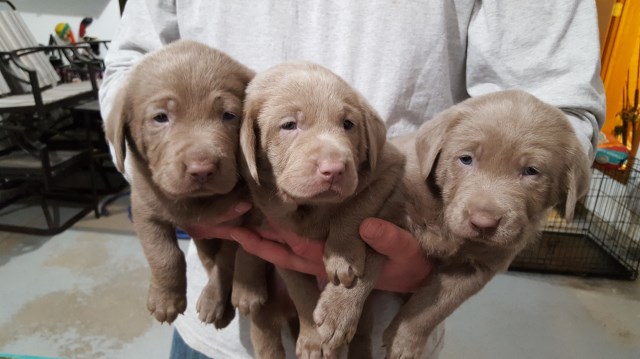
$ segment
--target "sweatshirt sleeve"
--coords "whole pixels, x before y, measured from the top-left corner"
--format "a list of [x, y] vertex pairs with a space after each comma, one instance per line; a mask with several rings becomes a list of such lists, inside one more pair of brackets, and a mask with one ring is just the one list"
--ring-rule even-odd
[[550, 0], [504, 1], [485, 0], [477, 3], [468, 27], [467, 64], [467, 90], [470, 96], [477, 96], [491, 92], [514, 88], [525, 90], [544, 101], [561, 109], [565, 112], [586, 152], [593, 158], [597, 144], [599, 130], [602, 126], [605, 118], [605, 102], [603, 85], [600, 76], [600, 52], [598, 34], [597, 12], [593, 1], [573, 0], [560, 1]]
[[[105, 70], [103, 80], [99, 92], [100, 109], [102, 118], [107, 121], [116, 94], [123, 84], [128, 72], [132, 67], [142, 56], [159, 48], [179, 38], [179, 30], [177, 25], [175, 0], [128, 0], [115, 36], [105, 57]], [[109, 145], [113, 157], [113, 145]]]

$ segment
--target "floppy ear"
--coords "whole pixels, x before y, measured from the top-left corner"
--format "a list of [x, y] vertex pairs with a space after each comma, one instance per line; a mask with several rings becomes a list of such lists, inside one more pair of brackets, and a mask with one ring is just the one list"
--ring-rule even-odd
[[569, 224], [573, 219], [574, 213], [577, 201], [583, 197], [587, 192], [589, 187], [591, 175], [590, 170], [590, 164], [587, 157], [582, 148], [576, 148], [575, 155], [567, 158], [572, 158], [569, 168], [566, 174], [563, 190], [566, 190], [566, 200], [564, 204], [564, 218]]
[[245, 103], [244, 110], [243, 120], [240, 132], [240, 143], [242, 155], [251, 176], [256, 183], [260, 185], [257, 168], [256, 157], [256, 138], [255, 127], [257, 123], [257, 117], [259, 113], [259, 109], [261, 106], [261, 101], [250, 100]]
[[376, 112], [368, 107], [368, 105], [364, 105], [365, 110], [364, 111], [366, 119], [365, 124], [366, 146], [366, 152], [371, 172], [374, 172], [379, 158], [386, 140], [386, 135], [387, 131], [384, 123]]
[[124, 164], [126, 153], [125, 126], [128, 126], [128, 122], [127, 111], [125, 110], [126, 94], [126, 90], [121, 88], [116, 95], [113, 102], [112, 107], [107, 117], [104, 122], [105, 132], [106, 137], [109, 143], [111, 143], [114, 149], [115, 161], [116, 167], [120, 173], [124, 173], [125, 169]]
[[460, 120], [461, 114], [457, 105], [440, 113], [433, 118], [422, 125], [418, 130], [416, 137], [416, 152], [422, 178], [426, 180], [429, 176], [433, 168], [434, 163], [444, 144], [448, 131]]

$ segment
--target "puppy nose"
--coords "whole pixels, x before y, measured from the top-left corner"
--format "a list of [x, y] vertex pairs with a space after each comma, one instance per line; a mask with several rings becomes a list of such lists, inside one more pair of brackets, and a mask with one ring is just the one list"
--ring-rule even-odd
[[471, 211], [469, 219], [472, 225], [478, 229], [484, 231], [488, 231], [496, 229], [501, 219], [500, 217], [485, 211]]
[[345, 165], [343, 162], [335, 161], [320, 161], [318, 164], [318, 174], [324, 179], [328, 181], [334, 180], [338, 180], [342, 175], [345, 169]]
[[193, 179], [197, 181], [202, 182], [207, 180], [213, 175], [216, 170], [216, 166], [213, 162], [203, 161], [191, 161], [187, 165], [186, 173]]

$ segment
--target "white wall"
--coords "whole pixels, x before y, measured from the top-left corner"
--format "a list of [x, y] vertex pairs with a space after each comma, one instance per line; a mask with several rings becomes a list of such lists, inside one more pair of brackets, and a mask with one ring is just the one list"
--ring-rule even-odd
[[[47, 45], [50, 34], [55, 34], [55, 26], [61, 22], [69, 23], [76, 39], [78, 41], [80, 21], [85, 17], [93, 17], [93, 23], [86, 29], [86, 35], [96, 37], [103, 40], [112, 39], [115, 34], [120, 17], [118, 0], [10, 0], [20, 13], [38, 42]], [[0, 4], [0, 9], [8, 9], [7, 4]]]

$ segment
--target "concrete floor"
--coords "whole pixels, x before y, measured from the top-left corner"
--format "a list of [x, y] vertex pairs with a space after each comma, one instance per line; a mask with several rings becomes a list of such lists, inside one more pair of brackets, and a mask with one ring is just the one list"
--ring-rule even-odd
[[[126, 202], [120, 201], [109, 207], [111, 214], [96, 221], [91, 215], [62, 234], [52, 237], [39, 237], [0, 232], [0, 353], [72, 358], [167, 358], [170, 346], [171, 326], [157, 324], [147, 313], [145, 303], [149, 272], [146, 262], [126, 216]], [[632, 282], [545, 275], [510, 273], [496, 277], [480, 294], [472, 298], [447, 320], [445, 343], [441, 358], [581, 358], [640, 358], [640, 281]]]

